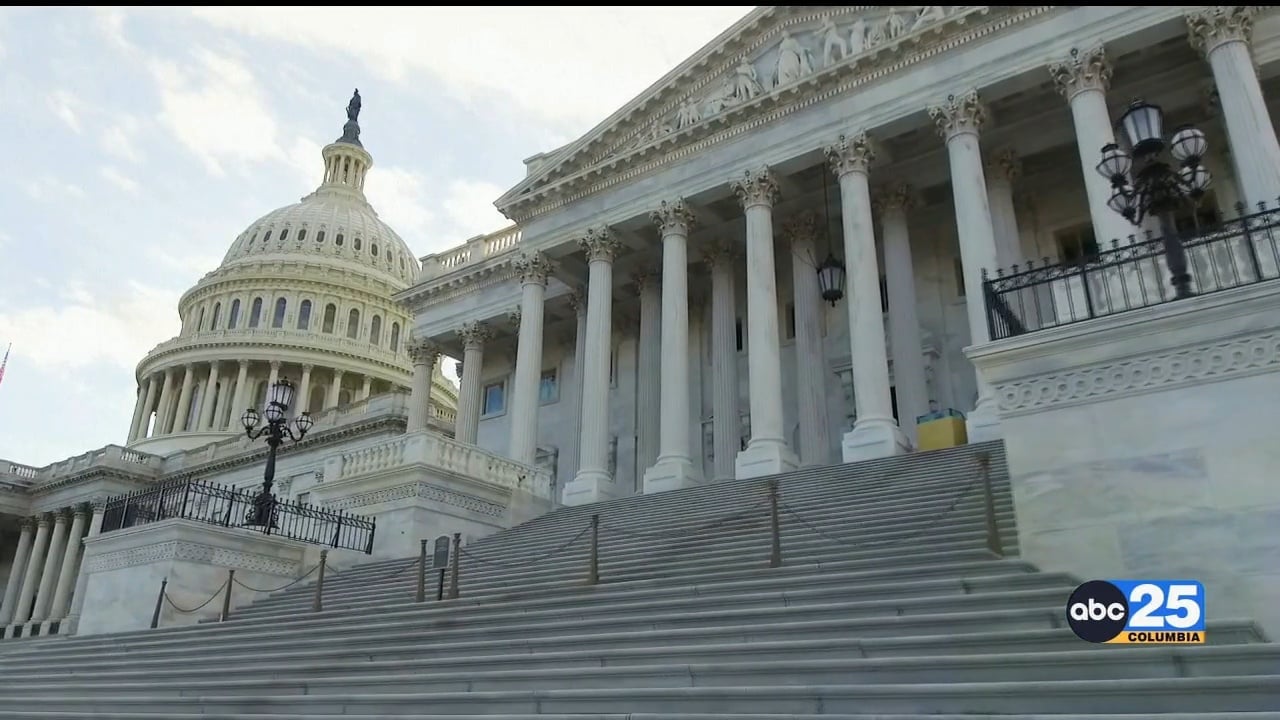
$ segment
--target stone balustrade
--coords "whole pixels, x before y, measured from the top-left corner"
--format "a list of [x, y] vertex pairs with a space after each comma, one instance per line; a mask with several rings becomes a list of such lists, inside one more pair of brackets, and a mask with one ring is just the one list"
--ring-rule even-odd
[[405, 434], [375, 445], [341, 454], [336, 479], [345, 480], [368, 475], [390, 472], [416, 465], [451, 473], [510, 489], [522, 489], [538, 497], [550, 499], [552, 478], [548, 470], [522, 464], [472, 445], [458, 442], [435, 433], [420, 432]]
[[511, 226], [490, 234], [475, 236], [457, 247], [421, 258], [420, 282], [452, 272], [464, 266], [477, 264], [491, 257], [505, 253], [518, 247], [522, 239], [522, 231], [516, 226]]
[[337, 335], [305, 330], [253, 328], [206, 330], [174, 338], [159, 344], [150, 351], [149, 358], [170, 350], [183, 350], [209, 345], [257, 343], [305, 348], [316, 348], [348, 353], [396, 366], [408, 366], [408, 359], [403, 342], [397, 352], [374, 346], [366, 340], [354, 339]]
[[129, 474], [156, 477], [160, 474], [163, 461], [160, 457], [132, 450], [116, 445], [110, 445], [39, 468], [8, 461], [0, 461], [0, 482], [21, 487], [37, 487], [60, 481], [85, 472], [102, 468], [123, 471]]

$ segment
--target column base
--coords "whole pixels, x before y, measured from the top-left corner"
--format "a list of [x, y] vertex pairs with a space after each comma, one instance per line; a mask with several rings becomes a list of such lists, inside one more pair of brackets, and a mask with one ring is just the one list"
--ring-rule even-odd
[[562, 498], [562, 504], [566, 506], [577, 506], [610, 500], [621, 496], [613, 479], [607, 472], [591, 470], [580, 470], [573, 480], [564, 486]]
[[980, 400], [976, 408], [966, 416], [966, 426], [967, 442], [970, 444], [1002, 439], [1003, 435], [998, 411], [993, 400], [984, 402]]
[[646, 471], [643, 478], [643, 494], [650, 494], [700, 485], [703, 479], [690, 459], [685, 457], [672, 457], [664, 458], [660, 457], [655, 465]]
[[735, 476], [738, 480], [772, 475], [794, 471], [799, 467], [799, 460], [795, 453], [781, 440], [759, 440], [753, 439], [745, 450], [740, 451], [735, 460]]
[[893, 456], [910, 452], [911, 448], [909, 441], [899, 427], [890, 420], [871, 423], [856, 423], [854, 428], [842, 437], [842, 459], [844, 464]]

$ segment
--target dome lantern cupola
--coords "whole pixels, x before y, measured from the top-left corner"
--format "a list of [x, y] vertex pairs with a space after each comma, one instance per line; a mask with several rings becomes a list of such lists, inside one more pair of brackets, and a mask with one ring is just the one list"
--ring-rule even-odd
[[362, 103], [358, 88], [347, 106], [348, 119], [343, 128], [343, 133], [340, 138], [323, 149], [322, 154], [325, 164], [325, 173], [321, 189], [331, 189], [339, 191], [352, 191], [363, 199], [363, 192], [365, 177], [372, 164], [372, 157], [363, 147], [359, 139], [360, 131], [358, 117]]

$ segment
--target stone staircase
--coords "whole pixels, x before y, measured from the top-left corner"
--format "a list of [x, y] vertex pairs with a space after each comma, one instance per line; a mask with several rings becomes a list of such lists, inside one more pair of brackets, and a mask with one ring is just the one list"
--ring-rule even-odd
[[[321, 613], [310, 611], [315, 587], [301, 584], [236, 612], [228, 622], [86, 638], [58, 638], [0, 648], [0, 719], [296, 719], [338, 715], [360, 719], [477, 717], [601, 720], [763, 720], [767, 718], [1034, 718], [1280, 719], [1280, 654], [1248, 619], [1210, 619], [1206, 647], [1090, 646], [1065, 627], [1064, 606], [1078, 580], [988, 551], [984, 494], [976, 472], [975, 451], [991, 452], [997, 517], [1007, 555], [1016, 555], [1016, 533], [1002, 447], [998, 443], [780, 475], [783, 566], [770, 569], [769, 502], [764, 480], [740, 481], [561, 510], [463, 548], [458, 599], [435, 602], [435, 575], [428, 575], [426, 603], [415, 603], [415, 559], [372, 563], [327, 576]], [[599, 585], [587, 586], [590, 515], [599, 513]]]

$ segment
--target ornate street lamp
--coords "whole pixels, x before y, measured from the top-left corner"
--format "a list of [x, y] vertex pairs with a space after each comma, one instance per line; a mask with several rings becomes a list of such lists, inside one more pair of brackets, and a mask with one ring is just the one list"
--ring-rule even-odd
[[[264, 473], [264, 483], [254, 502], [254, 506], [247, 524], [275, 528], [274, 510], [276, 502], [272, 489], [274, 479], [277, 450], [286, 437], [296, 442], [301, 441], [313, 424], [308, 412], [303, 412], [291, 424], [288, 420], [288, 411], [294, 400], [294, 386], [286, 379], [281, 379], [269, 388], [268, 400], [261, 415], [252, 407], [246, 410], [240, 419], [248, 437], [252, 441], [264, 436], [269, 449]], [[261, 419], [266, 419], [266, 424], [259, 429]]]
[[1180, 167], [1176, 170], [1162, 159], [1162, 153], [1166, 146], [1163, 134], [1163, 113], [1160, 107], [1135, 99], [1118, 124], [1123, 130], [1131, 150], [1127, 153], [1114, 142], [1101, 148], [1102, 157], [1095, 170], [1110, 181], [1114, 191], [1107, 205], [1135, 225], [1140, 225], [1146, 217], [1154, 215], [1159, 221], [1163, 244], [1176, 297], [1184, 298], [1192, 296], [1190, 275], [1188, 271], [1186, 254], [1174, 222], [1174, 213], [1184, 202], [1197, 203], [1211, 186], [1211, 176], [1201, 161], [1207, 149], [1207, 141], [1203, 132], [1193, 127], [1184, 126], [1177, 129], [1168, 143], [1170, 153]]
[[829, 195], [827, 187], [827, 176], [824, 171], [823, 175], [824, 223], [824, 231], [828, 248], [828, 255], [817, 267], [818, 280], [822, 299], [826, 301], [833, 307], [843, 298], [846, 275], [846, 268], [844, 264], [836, 259], [832, 251], [832, 244], [830, 232], [829, 201]]

